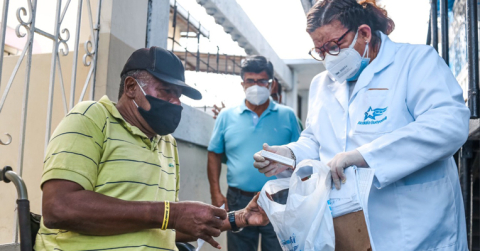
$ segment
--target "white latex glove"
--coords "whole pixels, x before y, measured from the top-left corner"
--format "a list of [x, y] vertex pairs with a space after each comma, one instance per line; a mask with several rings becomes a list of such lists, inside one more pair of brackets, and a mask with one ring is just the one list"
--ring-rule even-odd
[[[260, 152], [255, 153], [253, 157], [255, 161], [253, 165], [257, 168], [260, 173], [264, 173], [268, 177], [270, 177], [278, 174], [292, 167], [276, 162], [265, 159], [260, 153], [262, 151], [258, 151]], [[270, 152], [290, 158], [292, 158], [291, 152], [288, 147], [284, 146], [270, 146], [266, 143], [263, 144], [263, 149]]]
[[339, 153], [334, 156], [334, 158], [330, 160], [327, 164], [331, 170], [332, 179], [334, 183], [337, 190], [340, 190], [341, 186], [341, 182], [344, 183], [346, 182], [346, 177], [344, 173], [344, 169], [350, 166], [354, 165], [358, 167], [368, 167], [368, 165], [358, 150], [354, 150], [352, 151]]

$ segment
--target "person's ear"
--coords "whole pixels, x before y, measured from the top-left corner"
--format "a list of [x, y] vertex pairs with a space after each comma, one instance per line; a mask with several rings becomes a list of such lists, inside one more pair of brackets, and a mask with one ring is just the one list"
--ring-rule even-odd
[[371, 27], [365, 24], [364, 24], [360, 26], [359, 25], [358, 32], [358, 40], [359, 40], [366, 43], [366, 42], [370, 43], [372, 38]]
[[136, 91], [139, 87], [136, 81], [133, 77], [129, 76], [125, 78], [124, 88], [124, 92], [127, 97], [131, 99], [134, 99], [136, 95]]

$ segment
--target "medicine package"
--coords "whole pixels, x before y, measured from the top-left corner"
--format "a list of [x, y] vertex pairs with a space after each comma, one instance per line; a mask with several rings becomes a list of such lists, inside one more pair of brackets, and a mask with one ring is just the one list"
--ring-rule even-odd
[[295, 164], [295, 160], [292, 159], [287, 157], [270, 152], [263, 150], [261, 152], [261, 156], [262, 156], [267, 159], [271, 160], [293, 167]]

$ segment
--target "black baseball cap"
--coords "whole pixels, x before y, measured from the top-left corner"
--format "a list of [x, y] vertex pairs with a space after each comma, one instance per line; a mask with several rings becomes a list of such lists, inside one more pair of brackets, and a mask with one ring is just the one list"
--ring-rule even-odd
[[173, 84], [182, 87], [182, 94], [196, 100], [200, 100], [202, 97], [201, 93], [197, 90], [189, 86], [185, 83], [184, 66], [178, 57], [171, 52], [162, 48], [153, 46], [154, 47], [139, 49], [132, 53], [132, 54], [127, 61], [121, 73], [121, 76], [130, 71], [135, 70], [145, 70], [161, 81], [169, 84]]

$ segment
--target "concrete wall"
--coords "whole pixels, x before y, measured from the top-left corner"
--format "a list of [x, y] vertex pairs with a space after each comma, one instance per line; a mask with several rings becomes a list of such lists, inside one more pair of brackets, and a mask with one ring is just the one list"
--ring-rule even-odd
[[169, 29], [170, 25], [169, 26], [170, 0], [157, 0], [155, 1], [151, 1], [151, 11], [152, 12], [148, 13], [150, 22], [147, 26], [147, 37], [146, 41], [147, 47], [156, 46], [167, 49], [167, 42]]
[[20, 246], [17, 244], [9, 244], [1, 245], [0, 243], [0, 251], [20, 251]]
[[[181, 201], [189, 200], [192, 201], [200, 201], [209, 204], [211, 204], [209, 184], [207, 176], [207, 148], [205, 147], [181, 140], [177, 140], [177, 144], [179, 152], [180, 162], [180, 178], [181, 184], [179, 197]], [[226, 195], [227, 188], [226, 177], [226, 165], [222, 165], [221, 186], [223, 194]], [[215, 238], [225, 250], [227, 246], [226, 241], [226, 234], [224, 231], [219, 238]], [[202, 247], [202, 251], [212, 251], [217, 250], [207, 243]], [[205, 133], [211, 134], [211, 131]], [[196, 247], [196, 243], [193, 243]]]
[[298, 89], [298, 73], [295, 71], [293, 71], [293, 78], [292, 85], [292, 89], [286, 91], [285, 93], [284, 100], [285, 104], [293, 109], [296, 115], [297, 115], [298, 111], [297, 109]]
[[304, 126], [305, 126], [307, 116], [308, 112], [308, 106], [309, 90], [300, 90], [299, 89], [298, 94], [302, 99], [301, 106], [301, 116], [300, 118]]
[[107, 94], [113, 101], [117, 100], [121, 72], [124, 64], [134, 50], [145, 47], [146, 29], [148, 4], [148, 0], [138, 0], [134, 1], [124, 0], [103, 0], [100, 28], [100, 36], [99, 51], [101, 54], [98, 59], [97, 74], [97, 83], [95, 91], [95, 99], [98, 100], [102, 95]]
[[[183, 105], [182, 118], [179, 126], [173, 135], [177, 140], [180, 162], [180, 178], [181, 184], [179, 197], [181, 201], [187, 200], [200, 201], [211, 205], [210, 190], [207, 174], [207, 148], [214, 125], [215, 121], [211, 116], [194, 108]], [[226, 195], [227, 188], [226, 175], [226, 165], [222, 165], [221, 188], [224, 195]], [[226, 248], [226, 234], [222, 233], [220, 237], [216, 238], [222, 247]], [[201, 250], [216, 250], [207, 243]]]

